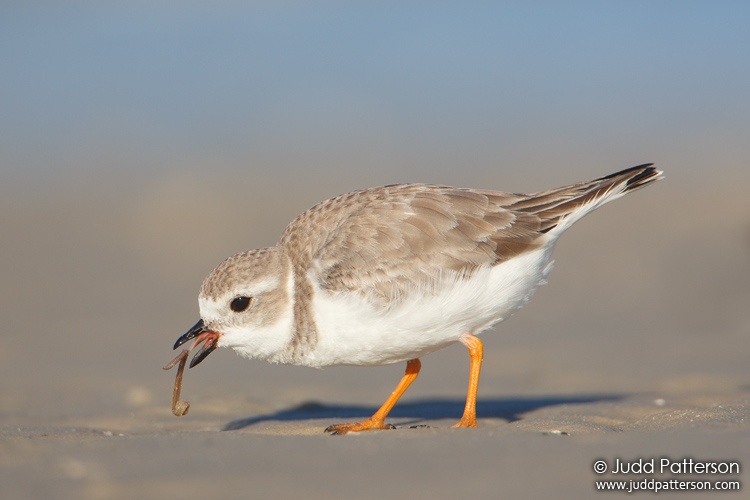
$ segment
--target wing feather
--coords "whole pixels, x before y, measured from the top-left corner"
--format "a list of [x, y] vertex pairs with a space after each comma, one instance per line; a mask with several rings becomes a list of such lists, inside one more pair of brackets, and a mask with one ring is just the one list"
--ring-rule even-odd
[[496, 265], [514, 256], [538, 247], [555, 238], [585, 213], [606, 202], [661, 178], [661, 173], [649, 165], [642, 165], [597, 179], [528, 195], [418, 184], [392, 185], [350, 193], [322, 202], [301, 215], [290, 224], [281, 239], [280, 245], [296, 255], [297, 275], [313, 273], [321, 287], [332, 292], [358, 292], [386, 307], [416, 292], [423, 293], [432, 289], [445, 277], [468, 276], [480, 267]]

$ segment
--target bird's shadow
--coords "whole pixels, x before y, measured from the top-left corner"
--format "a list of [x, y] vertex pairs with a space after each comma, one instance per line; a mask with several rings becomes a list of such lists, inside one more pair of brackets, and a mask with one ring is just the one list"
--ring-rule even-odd
[[[481, 399], [477, 401], [477, 413], [480, 418], [496, 418], [511, 422], [521, 420], [523, 414], [546, 407], [562, 405], [595, 403], [621, 400], [625, 396], [618, 394], [595, 394], [589, 395], [552, 396]], [[264, 421], [288, 421], [318, 419], [334, 419], [344, 421], [366, 419], [376, 411], [377, 407], [348, 405], [328, 405], [313, 401], [309, 401], [293, 407], [272, 413], [243, 418], [227, 423], [222, 430], [227, 431], [242, 429]], [[426, 399], [410, 402], [399, 403], [390, 413], [388, 417], [412, 419], [408, 422], [402, 422], [401, 425], [413, 425], [423, 421], [447, 418], [459, 419], [464, 409], [464, 400], [440, 399]]]

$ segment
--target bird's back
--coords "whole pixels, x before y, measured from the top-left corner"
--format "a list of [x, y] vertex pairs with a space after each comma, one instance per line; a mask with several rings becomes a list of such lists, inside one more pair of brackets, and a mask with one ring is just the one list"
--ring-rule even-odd
[[470, 276], [479, 268], [497, 265], [519, 255], [547, 244], [584, 215], [603, 204], [660, 178], [661, 173], [650, 165], [641, 165], [597, 179], [526, 195], [495, 191], [420, 184], [389, 185], [345, 194], [320, 203], [302, 214], [289, 224], [280, 241], [280, 246], [296, 256], [295, 263], [307, 274], [311, 269], [321, 289], [331, 292], [351, 292], [363, 294], [384, 304], [403, 298], [448, 273]]

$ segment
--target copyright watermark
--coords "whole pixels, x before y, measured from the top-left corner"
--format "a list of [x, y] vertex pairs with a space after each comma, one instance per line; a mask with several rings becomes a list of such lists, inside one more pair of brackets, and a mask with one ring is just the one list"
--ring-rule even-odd
[[741, 466], [738, 461], [702, 461], [686, 458], [679, 460], [664, 457], [658, 459], [654, 458], [646, 459], [640, 458], [628, 461], [617, 458], [610, 462], [602, 459], [596, 460], [593, 465], [594, 472], [598, 474], [609, 472], [613, 474], [728, 474], [740, 474]]
[[606, 461], [602, 460], [597, 460], [594, 464], [593, 468], [595, 473], [600, 474], [606, 473], [608, 469], [608, 465]]
[[[643, 458], [625, 459], [615, 458], [611, 460], [597, 459], [592, 462], [592, 470], [598, 476], [609, 475], [608, 480], [595, 480], [595, 490], [606, 491], [623, 491], [629, 493], [639, 491], [658, 492], [664, 490], [703, 491], [737, 491], [741, 489], [739, 477], [743, 468], [738, 460], [698, 460], [690, 457], [678, 459], [667, 457], [659, 458]], [[631, 476], [647, 476], [635, 479]]]

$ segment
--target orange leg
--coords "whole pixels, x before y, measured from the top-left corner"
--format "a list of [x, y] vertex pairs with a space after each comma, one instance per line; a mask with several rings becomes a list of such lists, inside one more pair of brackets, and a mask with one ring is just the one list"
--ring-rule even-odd
[[349, 432], [357, 432], [366, 430], [383, 429], [392, 429], [393, 426], [384, 424], [385, 419], [404, 392], [417, 377], [421, 367], [421, 362], [417, 359], [412, 359], [407, 362], [405, 374], [396, 388], [379, 410], [368, 419], [361, 422], [337, 424], [330, 426], [324, 430], [333, 434], [345, 434]]
[[463, 415], [460, 421], [451, 427], [477, 427], [476, 416], [476, 404], [478, 385], [483, 357], [483, 345], [479, 338], [468, 333], [459, 340], [467, 347], [471, 358], [470, 373], [466, 403]]

